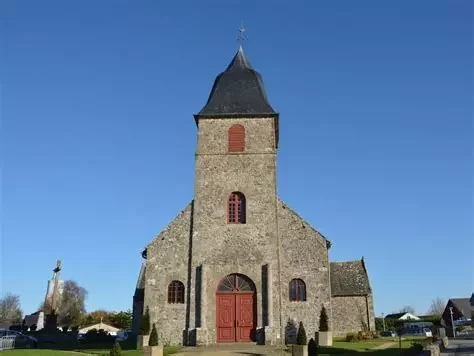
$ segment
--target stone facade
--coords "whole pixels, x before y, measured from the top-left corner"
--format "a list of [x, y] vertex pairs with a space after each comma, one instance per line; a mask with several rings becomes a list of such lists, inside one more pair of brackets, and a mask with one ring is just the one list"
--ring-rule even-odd
[[333, 322], [334, 336], [345, 336], [347, 333], [365, 329], [370, 330], [375, 330], [375, 319], [373, 311], [373, 306], [372, 295], [366, 296], [347, 296], [333, 297], [331, 302], [332, 306], [332, 318]]
[[[219, 283], [228, 275], [239, 274], [249, 279], [255, 291], [254, 305], [255, 329], [253, 340], [260, 343], [274, 344], [281, 343], [296, 332], [287, 326], [288, 321], [303, 322], [309, 338], [318, 330], [319, 316], [322, 305], [328, 310], [331, 325], [345, 331], [361, 328], [351, 321], [345, 323], [343, 313], [354, 313], [350, 306], [357, 304], [362, 296], [332, 298], [332, 265], [329, 261], [330, 242], [278, 198], [276, 160], [278, 136], [278, 114], [238, 115], [196, 117], [198, 132], [195, 177], [195, 195], [192, 201], [146, 248], [146, 264], [142, 267], [134, 298], [134, 331], [138, 330], [143, 309], [148, 305], [152, 324], [156, 323], [160, 342], [172, 344], [212, 344], [218, 342], [217, 329], [217, 291]], [[228, 198], [234, 191], [245, 195], [246, 223], [228, 223]], [[245, 147], [243, 152], [228, 152], [228, 133], [231, 126], [237, 124], [245, 127]], [[184, 303], [168, 303], [168, 286], [173, 280], [184, 283]], [[293, 278], [303, 280], [306, 290], [306, 300], [290, 301], [290, 282]], [[237, 58], [240, 62], [233, 66], [246, 66], [232, 72], [230, 80], [244, 70], [250, 71], [247, 60]], [[334, 300], [342, 320], [331, 318]], [[335, 265], [338, 281], [342, 281], [344, 266]], [[252, 71], [251, 84], [262, 84]], [[223, 108], [210, 98], [211, 107]], [[218, 90], [225, 90], [226, 81]], [[356, 266], [352, 271], [363, 271]], [[254, 105], [249, 101], [243, 107]], [[355, 314], [348, 319], [356, 319]]]
[[[278, 209], [278, 221], [281, 249], [281, 255], [282, 315], [282, 321], [285, 326], [290, 320], [298, 325], [299, 321], [303, 321], [309, 340], [318, 329], [320, 312], [323, 304], [329, 311], [331, 301], [329, 275], [328, 241], [285, 204], [279, 200]], [[289, 300], [289, 282], [295, 278], [300, 278], [306, 283], [307, 301], [293, 302]]]

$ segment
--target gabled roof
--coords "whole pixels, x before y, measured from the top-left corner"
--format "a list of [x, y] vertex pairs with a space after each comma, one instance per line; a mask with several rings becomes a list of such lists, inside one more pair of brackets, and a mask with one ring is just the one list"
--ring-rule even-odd
[[388, 314], [384, 317], [387, 319], [395, 319], [397, 320], [406, 314], [406, 312], [403, 312], [399, 313]]
[[260, 116], [265, 117], [277, 115], [268, 101], [265, 91], [261, 75], [253, 69], [241, 46], [224, 72], [220, 73], [216, 78], [207, 102], [200, 112], [195, 117], [231, 117], [235, 116], [258, 117]]
[[146, 266], [146, 262], [143, 262], [141, 267], [140, 269], [139, 276], [137, 282], [136, 289], [144, 289], [145, 287], [145, 278]]
[[120, 329], [102, 322], [100, 322], [80, 329], [79, 332], [80, 333], [85, 333], [90, 330], [94, 329], [101, 330], [101, 329], [110, 332], [116, 332], [120, 330]]
[[341, 262], [331, 262], [330, 265], [331, 291], [331, 296], [352, 296], [367, 295], [371, 293], [370, 283], [363, 258], [362, 260]]
[[144, 299], [145, 280], [146, 270], [146, 262], [143, 262], [140, 270], [135, 291], [133, 298], [134, 301], [143, 301]]
[[389, 314], [384, 317], [387, 319], [393, 319], [397, 320], [401, 319], [408, 320], [408, 319], [415, 320], [420, 320], [421, 318], [408, 312], [402, 312], [398, 313], [395, 313]]
[[470, 304], [470, 298], [452, 298], [447, 302], [451, 301], [454, 307], [458, 310], [459, 314], [460, 314], [467, 318], [470, 318], [471, 311]]

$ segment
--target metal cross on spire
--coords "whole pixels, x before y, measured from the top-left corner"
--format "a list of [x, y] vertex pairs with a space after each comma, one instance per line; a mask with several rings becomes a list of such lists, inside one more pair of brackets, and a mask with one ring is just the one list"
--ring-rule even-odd
[[246, 30], [243, 25], [243, 23], [241, 23], [241, 24], [238, 30], [239, 30], [239, 34], [237, 38], [237, 40], [240, 44], [241, 47], [245, 38], [244, 33]]

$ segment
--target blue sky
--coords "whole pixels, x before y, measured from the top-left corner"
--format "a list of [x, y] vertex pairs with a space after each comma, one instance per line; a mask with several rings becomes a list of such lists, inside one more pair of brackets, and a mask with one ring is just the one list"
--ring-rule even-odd
[[366, 259], [373, 288], [377, 316], [411, 304], [419, 314], [426, 312], [433, 298], [466, 297], [473, 291], [472, 158], [472, 42], [473, 10], [471, 1], [295, 1], [105, 1], [4, 1], [0, 3], [1, 34], [0, 44], [2, 188], [1, 203], [2, 240], [0, 293], [19, 293], [25, 312], [34, 312], [46, 293], [46, 283], [57, 258], [63, 259], [63, 278], [75, 280], [89, 291], [87, 308], [130, 309], [141, 260], [140, 252], [193, 197], [194, 161], [196, 129], [192, 115], [204, 105], [216, 75], [225, 68], [237, 49], [236, 37], [241, 20], [247, 28], [245, 50], [253, 66], [262, 74], [271, 104], [280, 114], [281, 136], [278, 157], [279, 195], [332, 242], [331, 260]]

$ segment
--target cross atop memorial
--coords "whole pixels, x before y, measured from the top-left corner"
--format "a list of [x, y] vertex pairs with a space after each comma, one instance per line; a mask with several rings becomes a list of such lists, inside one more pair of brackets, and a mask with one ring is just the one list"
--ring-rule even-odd
[[60, 271], [62, 270], [62, 265], [61, 260], [58, 259], [56, 265], [56, 266], [53, 270], [53, 284], [54, 282], [53, 288], [51, 304], [51, 308], [54, 312], [56, 309], [57, 298], [58, 288], [58, 284]]

